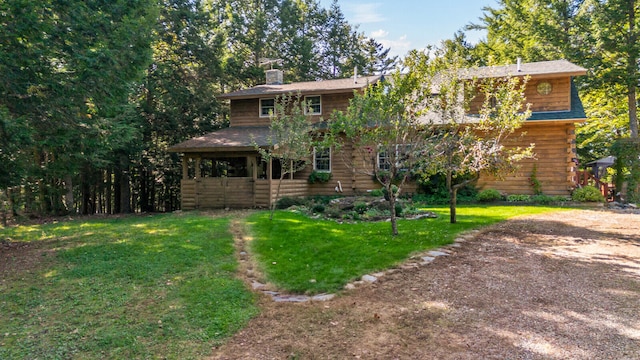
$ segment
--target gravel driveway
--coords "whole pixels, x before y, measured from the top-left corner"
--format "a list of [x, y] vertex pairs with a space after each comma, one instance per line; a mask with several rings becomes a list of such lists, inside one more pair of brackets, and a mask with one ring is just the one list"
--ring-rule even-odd
[[439, 257], [427, 266], [399, 271], [383, 277], [376, 283], [345, 292], [331, 301], [299, 304], [275, 303], [265, 296], [260, 299], [263, 313], [227, 343], [213, 350], [212, 359], [547, 359], [640, 359], [640, 215], [588, 210], [576, 210], [514, 219], [483, 230], [454, 249], [453, 256]]

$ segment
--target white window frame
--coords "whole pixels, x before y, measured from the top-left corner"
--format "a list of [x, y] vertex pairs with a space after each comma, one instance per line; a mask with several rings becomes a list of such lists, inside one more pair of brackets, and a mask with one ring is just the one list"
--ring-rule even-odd
[[[276, 103], [275, 98], [262, 98], [260, 99], [259, 100], [259, 117], [263, 118], [267, 118], [271, 116], [271, 114], [275, 114], [275, 107]], [[263, 105], [263, 101], [267, 101], [265, 100], [269, 100], [273, 101], [273, 105], [268, 107], [271, 112], [267, 114], [264, 114], [263, 111], [264, 106]]]
[[[304, 101], [305, 105], [304, 110], [305, 115], [321, 115], [322, 113], [322, 99], [321, 95], [308, 95], [310, 96], [305, 96]], [[317, 112], [315, 111], [309, 111], [313, 109], [311, 109], [309, 101], [310, 98], [317, 98], [318, 102], [317, 106], [319, 106], [319, 110]]]
[[391, 165], [389, 161], [389, 156], [387, 155], [387, 151], [383, 150], [378, 152], [377, 157], [377, 168], [381, 170], [387, 171], [391, 169]]
[[[390, 161], [389, 156], [381, 156], [387, 152], [384, 150], [381, 151], [378, 151], [377, 156], [377, 168], [381, 170], [386, 170], [384, 171], [390, 170], [391, 165]], [[414, 146], [411, 144], [397, 144], [394, 146], [395, 150], [396, 159], [401, 155], [409, 151]], [[386, 166], [381, 166], [386, 160]], [[400, 166], [397, 163], [396, 166]], [[401, 170], [406, 170], [405, 168]]]
[[[332, 151], [330, 147], [326, 148], [320, 148], [314, 147], [313, 150], [313, 165], [314, 171], [331, 173], [332, 169]], [[320, 149], [327, 149], [329, 153], [328, 160], [328, 169], [319, 169], [317, 165], [317, 161], [319, 160], [323, 160], [326, 158], [318, 158], [317, 155]]]

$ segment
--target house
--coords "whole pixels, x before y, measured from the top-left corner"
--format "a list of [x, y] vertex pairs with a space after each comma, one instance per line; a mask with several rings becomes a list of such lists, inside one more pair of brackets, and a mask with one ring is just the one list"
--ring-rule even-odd
[[[169, 151], [183, 153], [183, 178], [181, 182], [182, 209], [233, 207], [268, 207], [274, 200], [281, 167], [276, 160], [268, 163], [261, 160], [255, 146], [269, 146], [269, 113], [274, 109], [276, 96], [293, 93], [303, 96], [308, 105], [312, 122], [319, 122], [336, 110], [346, 110], [355, 91], [362, 91], [368, 86], [382, 80], [382, 76], [371, 76], [342, 79], [284, 84], [281, 70], [268, 70], [266, 84], [225, 94], [221, 98], [230, 100], [230, 127], [176, 144]], [[577, 179], [575, 137], [575, 123], [587, 120], [572, 77], [586, 74], [586, 70], [564, 60], [472, 69], [467, 74], [471, 77], [487, 77], [526, 76], [530, 78], [526, 90], [527, 102], [531, 103], [532, 115], [520, 131], [524, 134], [514, 146], [526, 147], [534, 142], [536, 159], [523, 161], [518, 172], [504, 179], [497, 179], [482, 174], [478, 184], [482, 188], [494, 188], [509, 194], [531, 194], [530, 177], [535, 168], [544, 193], [551, 195], [568, 195], [575, 186]], [[280, 196], [334, 195], [337, 191], [346, 195], [364, 192], [381, 187], [372, 177], [354, 170], [339, 160], [351, 150], [343, 148], [339, 157], [330, 149], [310, 149], [311, 165], [301, 171], [287, 176], [280, 189]], [[331, 172], [332, 178], [330, 182], [309, 184], [308, 177], [312, 171]], [[470, 113], [478, 109], [481, 104], [479, 100], [471, 102]]]

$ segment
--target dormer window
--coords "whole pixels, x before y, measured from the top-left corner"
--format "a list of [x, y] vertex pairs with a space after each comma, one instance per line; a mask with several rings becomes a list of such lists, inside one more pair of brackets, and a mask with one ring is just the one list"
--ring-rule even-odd
[[315, 96], [305, 96], [305, 114], [308, 115], [321, 115], [322, 111], [321, 104], [321, 98], [320, 94]]
[[269, 117], [275, 113], [275, 99], [260, 99], [260, 117]]

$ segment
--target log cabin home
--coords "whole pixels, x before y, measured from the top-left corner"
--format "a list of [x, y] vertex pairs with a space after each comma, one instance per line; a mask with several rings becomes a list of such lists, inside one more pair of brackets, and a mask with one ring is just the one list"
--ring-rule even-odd
[[[225, 94], [220, 98], [230, 100], [230, 126], [226, 128], [176, 144], [169, 150], [183, 154], [183, 177], [181, 181], [182, 209], [268, 207], [275, 199], [277, 184], [280, 177], [280, 165], [276, 159], [268, 163], [261, 160], [255, 146], [268, 147], [270, 113], [274, 108], [276, 98], [284, 94], [300, 94], [309, 105], [309, 118], [315, 123], [329, 117], [334, 110], [346, 110], [355, 91], [363, 91], [367, 86], [383, 80], [384, 76], [366, 76], [341, 79], [284, 84], [281, 70], [267, 70], [266, 84]], [[527, 102], [531, 104], [532, 114], [518, 132], [523, 135], [512, 146], [526, 147], [534, 143], [536, 158], [522, 161], [517, 172], [499, 180], [483, 174], [476, 185], [480, 188], [493, 188], [508, 194], [534, 194], [530, 179], [533, 169], [545, 195], [569, 195], [577, 184], [577, 157], [575, 141], [575, 124], [587, 120], [572, 77], [586, 75], [586, 70], [565, 60], [558, 60], [470, 69], [467, 75], [475, 78], [516, 76], [529, 77], [525, 94]], [[332, 195], [337, 191], [345, 195], [358, 194], [381, 187], [371, 176], [356, 171], [340, 160], [351, 149], [343, 147], [341, 156], [336, 156], [331, 149], [310, 149], [311, 164], [302, 170], [286, 176], [281, 186], [280, 197], [292, 196]], [[312, 171], [330, 172], [332, 176], [330, 182], [309, 184], [308, 178]], [[479, 109], [481, 100], [472, 100], [470, 106], [470, 115]], [[414, 184], [405, 187], [404, 192], [417, 190]]]

